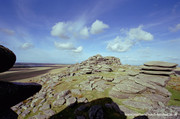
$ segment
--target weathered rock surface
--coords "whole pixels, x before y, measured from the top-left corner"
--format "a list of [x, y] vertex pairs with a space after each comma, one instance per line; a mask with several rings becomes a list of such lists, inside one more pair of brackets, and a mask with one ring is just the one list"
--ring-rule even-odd
[[180, 117], [180, 107], [172, 106], [166, 106], [168, 107], [163, 107], [153, 108], [145, 113], [145, 115], [147, 115], [149, 119], [179, 119]]
[[115, 85], [112, 89], [112, 90], [117, 91], [121, 91], [119, 92], [134, 94], [139, 93], [145, 91], [146, 87], [142, 86], [143, 85], [138, 84], [135, 82], [131, 80], [125, 80], [121, 81], [121, 83]]
[[152, 61], [144, 63], [145, 66], [152, 66], [159, 67], [172, 68], [176, 67], [178, 64], [166, 62], [158, 61]]
[[74, 97], [71, 97], [66, 100], [66, 104], [67, 106], [71, 106], [75, 104], [77, 101], [78, 100]]
[[[156, 84], [164, 87], [166, 84], [170, 79], [169, 77], [163, 76], [159, 76], [149, 75], [141, 74], [139, 75], [135, 78], [133, 79], [136, 81], [140, 83], [142, 83], [140, 81], [149, 83], [152, 82], [150, 83], [155, 83]], [[138, 80], [139, 78], [139, 82]]]
[[131, 100], [126, 100], [122, 102], [124, 104], [131, 107], [142, 109], [149, 109], [147, 110], [152, 109], [152, 104], [151, 104], [148, 102], [137, 101]]
[[155, 75], [162, 75], [169, 76], [173, 74], [174, 74], [174, 72], [170, 72], [162, 71], [146, 71], [142, 70], [141, 73]]
[[169, 68], [163, 67], [159, 67], [155, 66], [157, 67], [153, 66], [141, 66], [141, 69], [144, 70], [148, 70], [161, 71], [171, 71], [175, 68]]
[[53, 102], [53, 106], [60, 106], [64, 104], [65, 104], [66, 100], [62, 97]]

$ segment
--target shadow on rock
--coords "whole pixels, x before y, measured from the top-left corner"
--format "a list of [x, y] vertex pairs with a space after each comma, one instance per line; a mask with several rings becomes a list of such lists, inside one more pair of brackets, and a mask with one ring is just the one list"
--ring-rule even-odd
[[[104, 98], [97, 99], [87, 103], [76, 103], [65, 108], [65, 109], [58, 113], [50, 117], [50, 119], [61, 119], [59, 118], [66, 119], [125, 119], [127, 118], [124, 112], [120, 110], [119, 106], [114, 102], [113, 101], [111, 98], [106, 97]], [[135, 117], [135, 119], [148, 119], [148, 117], [144, 116], [144, 118], [140, 117], [141, 118]]]
[[57, 119], [61, 118], [68, 119], [87, 119], [85, 118], [94, 119], [117, 119], [126, 119], [126, 117], [123, 111], [120, 110], [117, 104], [113, 102], [111, 98], [100, 98], [87, 103], [76, 103], [72, 105], [69, 106], [60, 112], [50, 117], [50, 119]]

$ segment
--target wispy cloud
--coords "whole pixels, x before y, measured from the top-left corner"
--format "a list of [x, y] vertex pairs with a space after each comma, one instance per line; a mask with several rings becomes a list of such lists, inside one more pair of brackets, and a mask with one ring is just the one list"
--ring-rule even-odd
[[143, 26], [140, 26], [136, 28], [132, 28], [129, 30], [121, 29], [121, 33], [125, 35], [124, 37], [120, 37], [118, 36], [113, 40], [109, 41], [107, 45], [107, 49], [111, 51], [118, 52], [125, 52], [127, 51], [134, 45], [138, 42], [143, 41], [149, 41], [153, 40], [153, 35], [150, 33], [143, 30], [142, 29]]
[[8, 35], [14, 35], [15, 33], [15, 31], [10, 29], [4, 28], [0, 28], [0, 32], [4, 33]]
[[180, 30], [180, 23], [178, 24], [174, 27], [170, 27], [169, 30], [172, 32], [178, 32], [176, 31]]
[[178, 2], [173, 6], [172, 13], [176, 13], [178, 8], [180, 8], [180, 2]]
[[55, 47], [62, 50], [74, 50], [75, 48], [73, 44], [68, 42], [69, 43], [64, 43], [54, 42]]
[[26, 50], [34, 47], [35, 46], [31, 43], [23, 43], [20, 47], [21, 49]]

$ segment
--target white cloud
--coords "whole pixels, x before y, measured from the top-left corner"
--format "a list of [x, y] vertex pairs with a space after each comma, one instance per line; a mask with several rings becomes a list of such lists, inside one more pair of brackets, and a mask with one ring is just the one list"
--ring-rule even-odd
[[85, 27], [81, 30], [80, 31], [80, 35], [83, 39], [87, 39], [89, 36], [89, 32], [87, 27]]
[[111, 42], [110, 40], [107, 46], [107, 49], [111, 51], [118, 52], [124, 52], [130, 49], [134, 44], [134, 42], [130, 40], [126, 39], [124, 40], [118, 36], [113, 40]]
[[15, 33], [15, 31], [8, 29], [4, 28], [0, 28], [0, 32], [2, 32], [8, 35], [14, 35]]
[[74, 50], [72, 50], [73, 52], [78, 53], [82, 52], [83, 48], [84, 47], [80, 46]]
[[26, 49], [30, 49], [30, 48], [34, 47], [32, 43], [25, 43], [21, 45], [20, 48], [26, 50]]
[[142, 29], [143, 26], [139, 26], [138, 28], [132, 28], [128, 31], [130, 32], [127, 32], [127, 36], [129, 39], [142, 40], [149, 41], [153, 40], [153, 35], [152, 34], [147, 32], [143, 30]]
[[73, 44], [68, 42], [69, 43], [64, 43], [54, 42], [55, 47], [59, 49], [66, 50], [71, 50], [75, 49], [75, 48]]
[[91, 26], [90, 32], [93, 34], [98, 34], [102, 32], [103, 32], [103, 30], [108, 28], [110, 27], [106, 24], [105, 24], [101, 21], [100, 20], [96, 20]]
[[88, 39], [89, 37], [90, 32], [89, 34], [90, 31], [92, 35], [93, 34], [98, 34], [104, 31], [104, 29], [109, 28], [109, 26], [108, 25], [103, 23], [102, 21], [98, 20], [96, 20], [96, 21], [92, 23], [92, 25], [88, 27], [89, 26], [85, 26], [85, 22], [84, 21], [66, 22], [59, 22], [55, 24], [52, 28], [51, 33], [52, 36], [54, 36], [58, 37], [62, 39]]
[[176, 31], [180, 30], [180, 23], [178, 24], [174, 27], [170, 27], [169, 30], [172, 32], [178, 32]]
[[55, 24], [52, 28], [51, 35], [53, 36], [57, 36], [63, 39], [68, 39], [69, 37], [67, 35], [67, 28], [69, 24], [67, 23], [61, 22], [59, 22]]
[[143, 30], [142, 31], [142, 26], [140, 26], [136, 28], [131, 28], [129, 31], [124, 29], [121, 29], [121, 33], [126, 35], [122, 37], [117, 36], [114, 40], [109, 41], [106, 48], [111, 51], [118, 52], [123, 52], [127, 51], [134, 45], [138, 42], [143, 41], [141, 40], [145, 41], [149, 41], [153, 40], [153, 36], [152, 34], [147, 32]]
[[83, 48], [84, 47], [80, 46], [76, 48], [72, 43], [68, 42], [66, 43], [54, 42], [55, 47], [61, 50], [65, 50], [70, 51], [77, 53], [78, 53], [82, 52]]

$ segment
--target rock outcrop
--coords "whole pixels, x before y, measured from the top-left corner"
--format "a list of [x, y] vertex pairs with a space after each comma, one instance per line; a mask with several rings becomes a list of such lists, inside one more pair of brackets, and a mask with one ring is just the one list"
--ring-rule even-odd
[[[69, 72], [73, 73], [73, 75], [78, 74], [78, 75], [85, 74], [92, 74], [98, 72], [112, 72], [113, 70], [110, 66], [114, 65], [119, 66], [117, 65], [121, 65], [120, 59], [115, 57], [102, 57], [102, 56], [98, 54], [98, 55], [93, 56], [82, 62], [74, 65], [69, 66]], [[77, 72], [79, 73], [74, 73]]]
[[[159, 73], [156, 75], [152, 75], [141, 72], [144, 71], [160, 72], [160, 71], [168, 73], [173, 71], [177, 64], [160, 63], [156, 64], [148, 63], [141, 67], [137, 66], [123, 65], [121, 64], [120, 59], [113, 57], [102, 57], [101, 55], [97, 55], [87, 59], [87, 60], [77, 64], [69, 66], [64, 69], [59, 73], [49, 73], [41, 76], [37, 82], [42, 85], [42, 89], [38, 93], [13, 107], [11, 108], [18, 114], [20, 118], [25, 118], [29, 117], [31, 119], [38, 118], [49, 118], [53, 119], [60, 118], [69, 118], [84, 119], [88, 118], [92, 119], [96, 118], [100, 119], [109, 118], [126, 118], [126, 116], [132, 116], [143, 115], [138, 112], [143, 112], [147, 111], [146, 116], [142, 116], [136, 117], [133, 119], [143, 118], [147, 118], [148, 114], [159, 112], [164, 110], [167, 104], [170, 99], [171, 94], [165, 87], [169, 79], [170, 74], [166, 75]], [[174, 107], [169, 113], [179, 113]], [[106, 98], [102, 99], [102, 97], [110, 97], [117, 102], [113, 102], [110, 98]], [[159, 108], [161, 110], [156, 110]]]
[[[139, 72], [129, 73], [134, 71], [127, 71], [126, 69], [127, 75], [120, 76], [114, 79], [115, 86], [113, 86], [109, 93], [110, 96], [121, 99], [127, 99], [122, 102], [125, 105], [135, 108], [150, 110], [154, 108], [157, 108], [167, 104], [170, 99], [171, 94], [165, 87], [168, 82], [171, 78], [169, 76], [174, 73], [171, 73], [177, 65], [178, 64], [163, 62], [149, 62], [142, 66], [141, 67]], [[148, 73], [151, 72], [153, 73]]]

